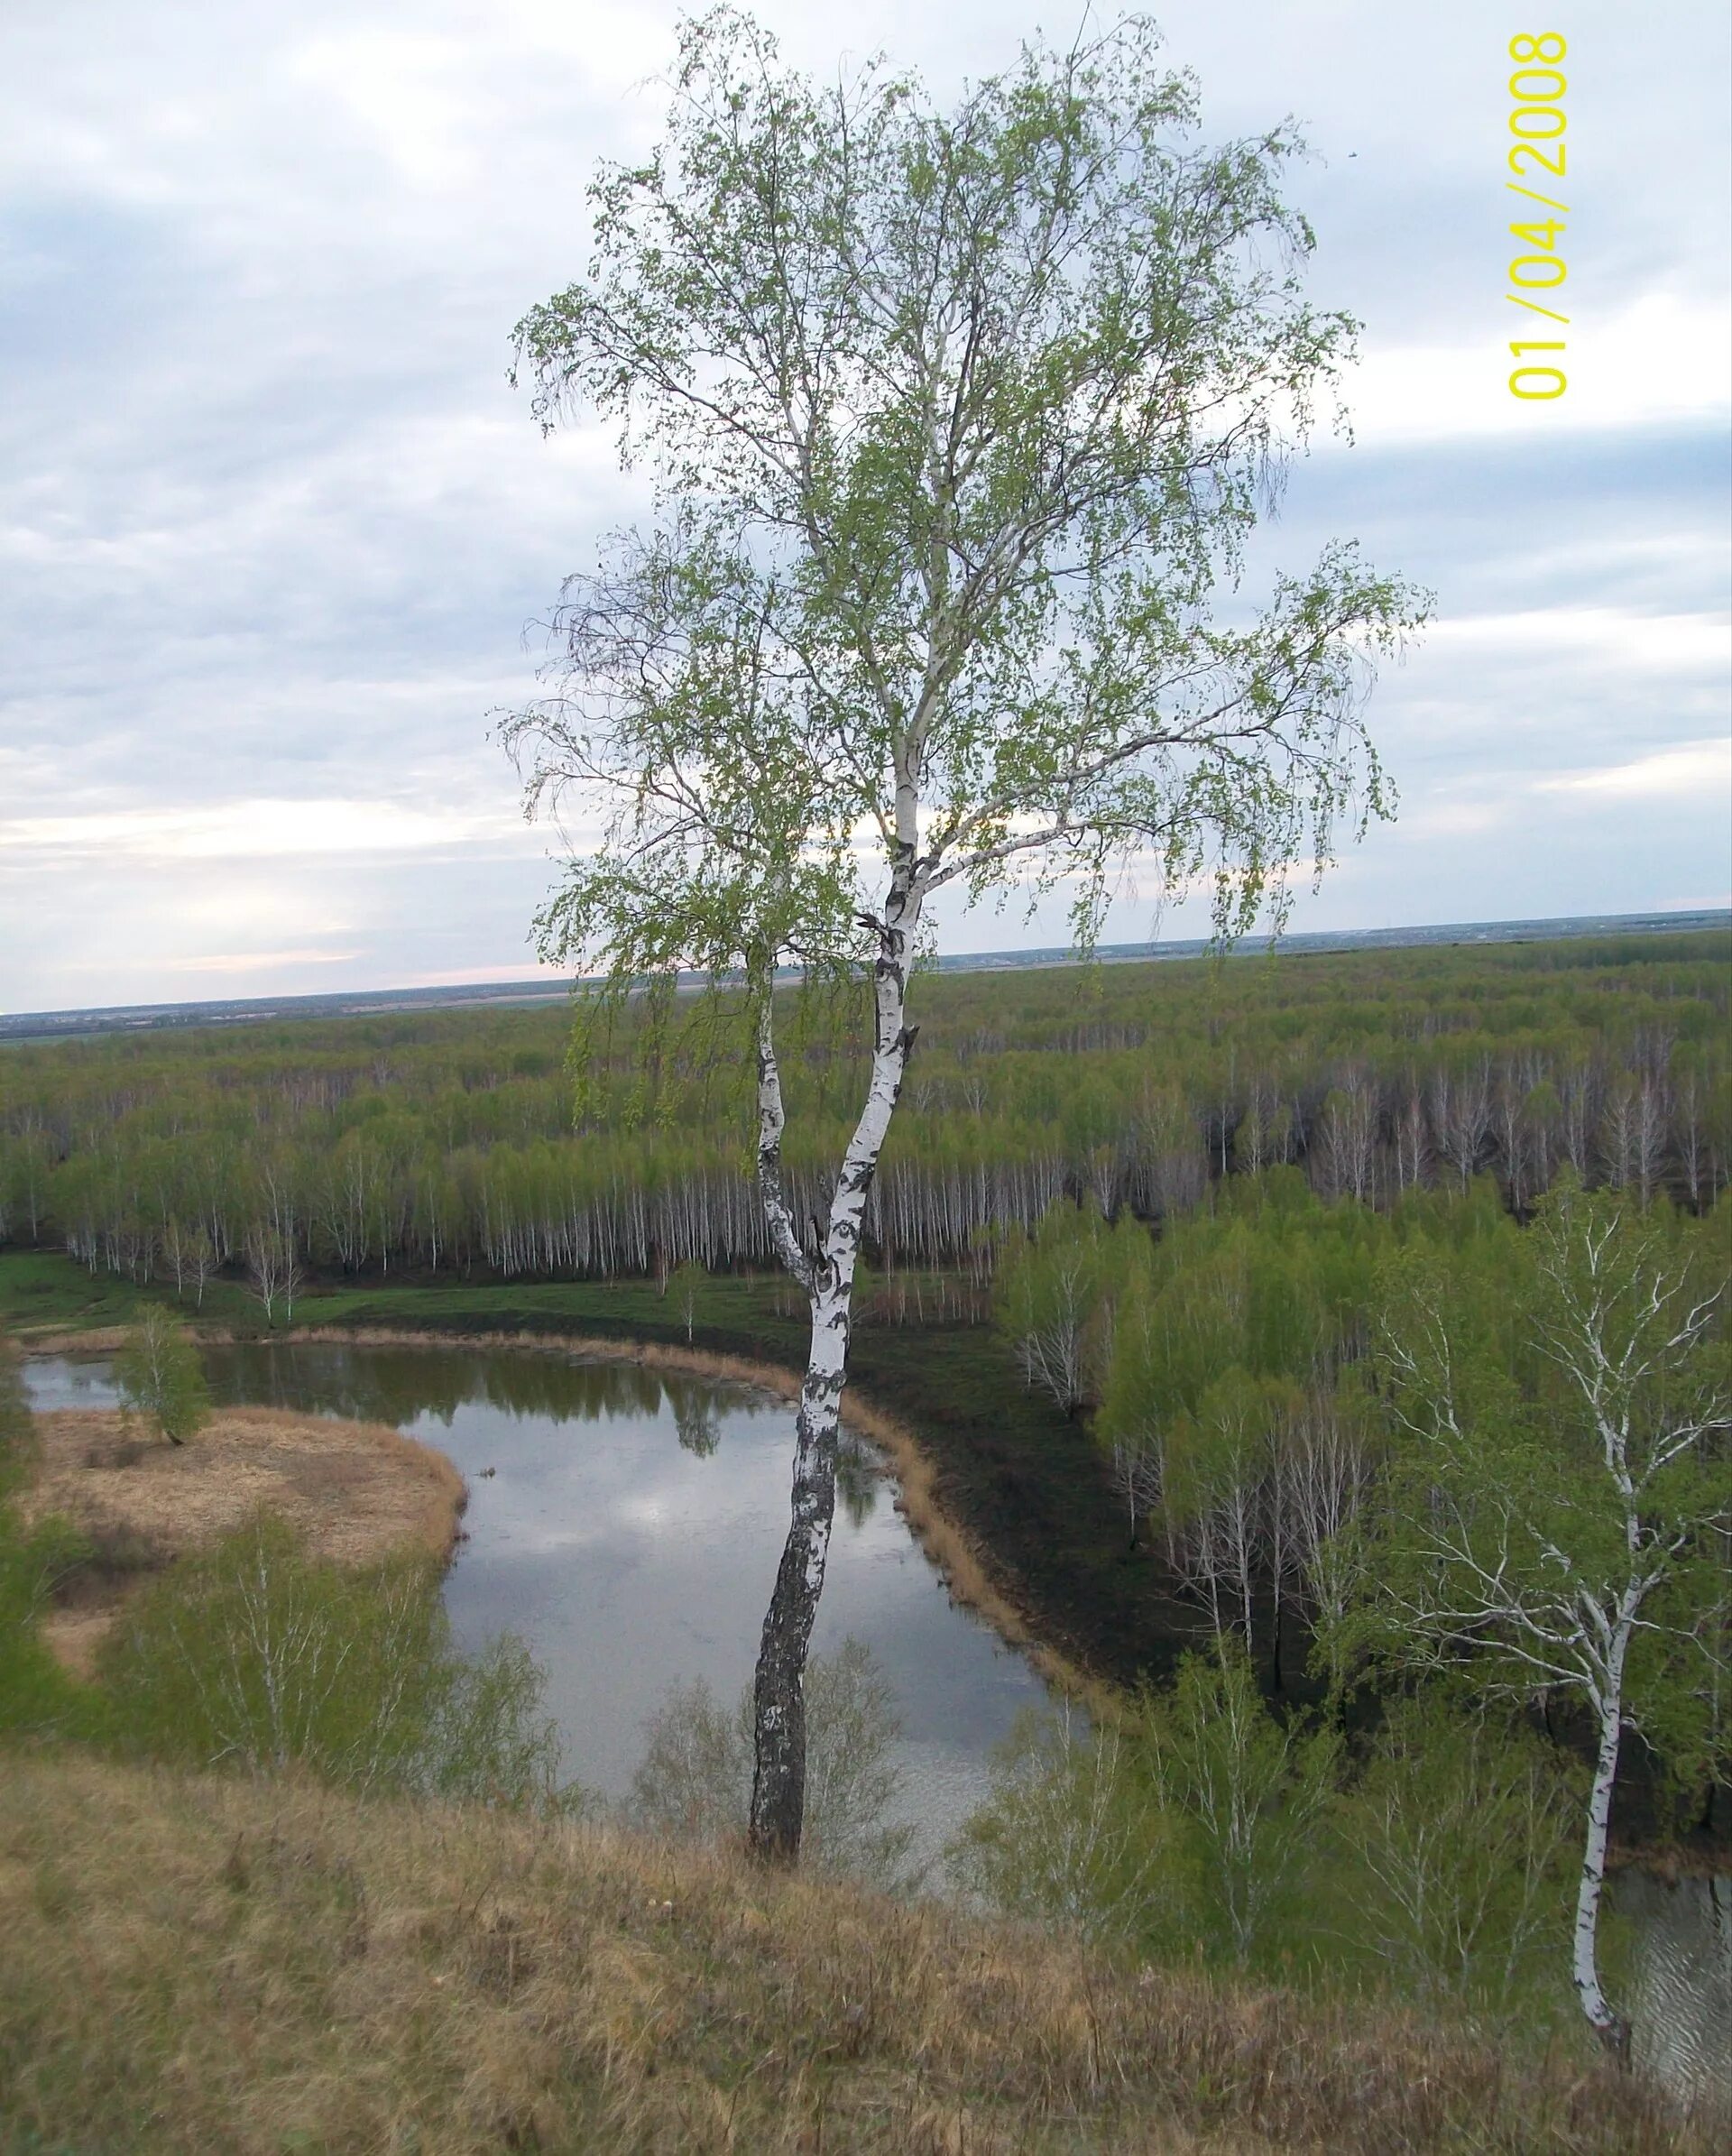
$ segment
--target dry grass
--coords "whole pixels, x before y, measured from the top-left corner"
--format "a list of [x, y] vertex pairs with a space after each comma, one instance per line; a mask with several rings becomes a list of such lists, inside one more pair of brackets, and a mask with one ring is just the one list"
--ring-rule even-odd
[[39, 1459], [20, 1506], [27, 1519], [57, 1513], [73, 1522], [92, 1546], [93, 1561], [72, 1583], [70, 1600], [46, 1618], [43, 1636], [73, 1673], [87, 1674], [115, 1611], [135, 1579], [228, 1533], [261, 1506], [302, 1530], [315, 1553], [344, 1562], [364, 1563], [411, 1544], [445, 1558], [453, 1547], [467, 1495], [461, 1476], [446, 1456], [382, 1424], [338, 1421], [258, 1406], [220, 1409], [197, 1438], [178, 1448], [149, 1436], [115, 1410], [60, 1410], [35, 1416]]
[[831, 2156], [1176, 2156], [1324, 2150], [1351, 2156], [1448, 2151], [1657, 2156], [1709, 2146], [1605, 2068], [1516, 2067], [1491, 2048], [1400, 2020], [1171, 1973], [1127, 1975], [1058, 1939], [811, 1881], [763, 1875], [726, 1856], [641, 1843], [607, 1829], [384, 1801], [363, 1805], [324, 1790], [119, 1768], [81, 1755], [0, 1755], [0, 2150], [96, 2152], [467, 2156], [504, 2150]]

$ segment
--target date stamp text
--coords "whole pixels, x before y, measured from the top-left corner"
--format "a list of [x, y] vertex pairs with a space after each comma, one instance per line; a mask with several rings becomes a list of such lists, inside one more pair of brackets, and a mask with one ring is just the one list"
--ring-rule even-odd
[[[1543, 217], [1522, 206], [1507, 230], [1524, 251], [1509, 260], [1507, 276], [1515, 289], [1505, 295], [1512, 304], [1565, 329], [1571, 319], [1552, 303], [1569, 276], [1561, 244], [1570, 210], [1561, 197], [1567, 176], [1565, 96], [1568, 83], [1561, 65], [1567, 54], [1567, 40], [1556, 32], [1518, 34], [1508, 42], [1508, 58], [1517, 64], [1506, 85], [1512, 104], [1507, 127], [1516, 140], [1507, 153], [1509, 190], [1549, 214]], [[1507, 378], [1510, 393], [1527, 401], [1549, 401], [1563, 396], [1568, 383], [1562, 362], [1567, 347], [1562, 338], [1540, 336], [1510, 342], [1508, 350], [1517, 364]], [[1535, 361], [1534, 355], [1556, 356]]]

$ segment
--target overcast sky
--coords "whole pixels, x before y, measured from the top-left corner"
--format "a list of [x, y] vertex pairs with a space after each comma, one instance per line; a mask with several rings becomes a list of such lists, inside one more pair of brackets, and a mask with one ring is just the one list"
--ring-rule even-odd
[[[524, 630], [640, 500], [598, 430], [541, 437], [505, 377], [512, 323], [582, 270], [585, 183], [595, 157], [646, 149], [659, 134], [677, 8], [661, 1], [60, 0], [0, 7], [0, 1007], [10, 1010], [504, 978], [533, 971], [528, 922], [553, 873], [547, 830], [525, 825], [487, 714], [531, 695], [539, 642]], [[1200, 77], [1207, 132], [1228, 136], [1295, 115], [1319, 154], [1294, 185], [1318, 231], [1311, 294], [1362, 318], [1364, 358], [1350, 386], [1357, 445], [1320, 448], [1291, 475], [1276, 550], [1300, 568], [1334, 535], [1437, 594], [1438, 623], [1377, 688], [1370, 714], [1403, 806], [1298, 909], [1296, 926], [1361, 926], [1726, 905], [1732, 879], [1727, 733], [1728, 32], [1719, 0], [1528, 8], [1337, 0], [1177, 0], [1156, 9], [1172, 60]], [[1528, 20], [1568, 36], [1568, 394], [1545, 405], [1509, 396], [1507, 342], [1529, 318], [1507, 302], [1507, 38]], [[825, 74], [880, 46], [944, 94], [1008, 64], [1036, 25], [1068, 38], [1077, 15], [1020, 0], [778, 5], [760, 9], [797, 62]], [[953, 951], [1063, 941], [1058, 903], [1042, 917], [944, 917]], [[1110, 935], [1148, 933], [1147, 892], [1116, 909]]]

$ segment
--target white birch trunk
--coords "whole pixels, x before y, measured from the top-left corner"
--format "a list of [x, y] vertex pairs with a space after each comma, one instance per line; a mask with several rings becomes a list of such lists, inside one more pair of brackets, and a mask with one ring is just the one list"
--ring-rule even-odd
[[1605, 1995], [1598, 1963], [1598, 1928], [1603, 1895], [1611, 1803], [1622, 1733], [1622, 1674], [1629, 1641], [1628, 1624], [1620, 1622], [1612, 1635], [1607, 1673], [1598, 1701], [1599, 1736], [1589, 1806], [1587, 1832], [1577, 1895], [1572, 1949], [1572, 1978], [1585, 2015], [1603, 2045], [1622, 2061], [1628, 2059], [1630, 2027]]
[[782, 1103], [770, 1028], [768, 984], [760, 1039], [760, 1184], [771, 1238], [786, 1267], [807, 1291], [811, 1312], [810, 1345], [797, 1420], [788, 1531], [763, 1628], [754, 1685], [755, 1761], [748, 1847], [760, 1858], [792, 1863], [798, 1856], [803, 1822], [806, 1770], [804, 1669], [823, 1585], [834, 1508], [837, 1434], [851, 1327], [852, 1295], [866, 1201], [902, 1083], [914, 1036], [904, 1026], [907, 956], [921, 903], [911, 836], [897, 847], [875, 971], [876, 1038], [868, 1095], [838, 1174], [815, 1258], [801, 1248], [781, 1184]]

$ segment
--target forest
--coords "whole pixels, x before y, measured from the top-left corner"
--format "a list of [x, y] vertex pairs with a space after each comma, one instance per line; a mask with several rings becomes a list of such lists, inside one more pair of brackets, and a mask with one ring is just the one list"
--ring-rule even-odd
[[[1386, 1209], [1405, 1193], [1494, 1175], [1512, 1214], [1524, 1219], [1557, 1175], [1705, 1212], [1732, 1174], [1727, 937], [1709, 934], [1055, 970], [1010, 977], [928, 974], [912, 991], [919, 1041], [866, 1217], [869, 1248], [882, 1269], [959, 1268], [984, 1285], [999, 1237], [1036, 1228], [1057, 1199], [1089, 1194], [1102, 1215], [1162, 1221], [1192, 1212], [1222, 1179], [1293, 1165], [1324, 1202], [1347, 1197]], [[754, 1187], [741, 1065], [714, 998], [691, 997], [665, 1026], [632, 1013], [574, 1084], [563, 1012], [494, 1010], [296, 1023], [12, 1047], [0, 1061], [0, 1241], [61, 1246], [95, 1271], [170, 1282], [195, 1304], [212, 1276], [248, 1278], [270, 1314], [303, 1274], [663, 1278], [683, 1262], [720, 1271], [766, 1263], [770, 1254]], [[789, 1114], [785, 1156], [795, 1218], [812, 1214], [860, 1082], [861, 1009], [808, 1009], [803, 1044], [785, 1058]]]
[[[1055, 1543], [1044, 1587], [1026, 1597], [1112, 1673], [1087, 1740], [1063, 1716], [1025, 1731], [953, 1857], [956, 1877], [988, 1903], [1175, 1963], [1194, 1949], [1228, 1967], [1394, 1985], [1444, 2013], [1550, 2015], [1567, 1965], [1580, 2012], [1615, 2050], [1629, 2037], [1599, 1933], [1618, 1792], [1637, 1764], [1643, 1833], [1718, 1841], [1732, 1727], [1732, 1496], [1724, 1316], [1732, 1125], [1724, 934], [926, 977], [907, 1103], [873, 1192], [860, 1377], [939, 1443], [949, 1497], [1009, 1581], [1028, 1583], [1030, 1544]], [[0, 1191], [10, 1246], [64, 1250], [157, 1322], [169, 1299], [192, 1318], [215, 1282], [229, 1319], [247, 1289], [267, 1330], [354, 1282], [438, 1310], [498, 1293], [532, 1326], [536, 1282], [632, 1295], [659, 1335], [773, 1353], [795, 1313], [769, 1276], [725, 994], [637, 1012], [576, 1071], [561, 1013], [474, 1010], [23, 1046], [0, 1057]], [[863, 1052], [848, 1009], [790, 1010], [788, 1157], [799, 1217], [815, 1205]]]

